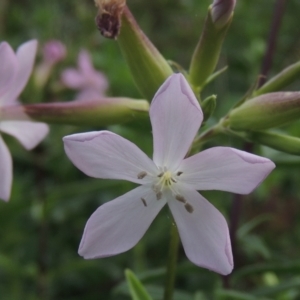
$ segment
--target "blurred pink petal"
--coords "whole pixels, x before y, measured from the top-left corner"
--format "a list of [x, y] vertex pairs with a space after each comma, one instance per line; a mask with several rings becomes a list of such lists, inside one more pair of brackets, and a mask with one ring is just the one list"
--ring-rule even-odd
[[4, 132], [10, 135], [15, 137], [23, 145], [25, 149], [30, 150], [37, 146], [46, 136], [49, 132], [49, 128], [47, 124], [37, 122], [27, 121], [4, 121], [0, 123], [0, 131]]
[[218, 147], [207, 150], [186, 159], [184, 157], [190, 147], [203, 119], [202, 111], [189, 85], [181, 74], [174, 74], [163, 84], [155, 96], [150, 108], [150, 116], [153, 130], [154, 146], [154, 163], [133, 144], [117, 135], [104, 131], [72, 135], [64, 138], [66, 154], [78, 168], [90, 176], [100, 178], [123, 179], [142, 184], [142, 186], [100, 207], [92, 216], [87, 223], [80, 247], [79, 253], [86, 258], [105, 257], [123, 252], [134, 246], [142, 236], [163, 205], [167, 202], [175, 219], [187, 257], [195, 264], [225, 275], [232, 271], [233, 263], [231, 247], [227, 223], [219, 211], [203, 198], [195, 189], [217, 189], [245, 193], [250, 193], [270, 172], [275, 166], [270, 160], [232, 148]]
[[95, 70], [92, 64], [91, 58], [89, 53], [85, 50], [81, 50], [78, 57], [78, 69], [70, 68], [65, 69], [62, 73], [61, 78], [62, 83], [67, 87], [72, 89], [79, 90], [84, 93], [86, 90], [93, 91], [98, 94], [98, 96], [104, 95], [108, 87], [108, 80], [104, 74]]
[[73, 89], [84, 89], [85, 85], [85, 79], [83, 75], [78, 71], [77, 70], [72, 68], [68, 68], [63, 71], [61, 75], [61, 79], [64, 84], [65, 85], [70, 88]]
[[2, 102], [2, 100], [1, 96], [7, 92], [10, 86], [11, 86], [17, 71], [17, 60], [15, 54], [9, 44], [3, 41], [0, 45], [0, 57], [1, 61], [0, 66], [0, 106]]
[[[37, 123], [31, 122], [29, 118], [22, 111], [18, 112], [23, 121], [13, 121], [2, 119], [1, 121], [1, 110], [4, 111], [6, 107], [18, 104], [17, 98], [24, 88], [31, 74], [35, 57], [37, 45], [37, 41], [30, 41], [21, 45], [18, 49], [16, 54], [13, 52], [8, 44], [2, 43], [0, 47], [0, 61], [0, 75], [3, 70], [6, 70], [6, 76], [0, 76], [0, 88], [7, 84], [5, 91], [0, 98], [0, 132], [4, 132], [13, 136], [18, 139], [23, 146], [28, 150], [34, 148], [47, 134], [49, 130], [47, 125], [42, 123]], [[7, 201], [9, 199], [12, 181], [12, 164], [10, 154], [0, 135], [0, 175], [0, 198]]]
[[127, 251], [137, 244], [166, 202], [165, 200], [157, 201], [150, 187], [141, 186], [119, 197], [114, 200], [104, 204], [97, 209], [89, 219], [86, 225], [81, 243], [79, 249], [79, 254], [88, 259], [112, 256]]
[[44, 61], [51, 64], [55, 64], [65, 58], [67, 53], [65, 45], [61, 42], [57, 40], [50, 40], [46, 42], [43, 47], [43, 55]]
[[16, 54], [18, 62], [18, 67], [16, 76], [13, 82], [10, 86], [10, 88], [7, 92], [3, 97], [3, 103], [8, 104], [14, 102], [23, 90], [27, 83], [32, 72], [33, 67], [37, 48], [37, 40], [31, 40], [21, 45], [18, 49]]
[[0, 199], [7, 201], [9, 200], [10, 196], [12, 181], [12, 161], [10, 153], [8, 149], [0, 135]]

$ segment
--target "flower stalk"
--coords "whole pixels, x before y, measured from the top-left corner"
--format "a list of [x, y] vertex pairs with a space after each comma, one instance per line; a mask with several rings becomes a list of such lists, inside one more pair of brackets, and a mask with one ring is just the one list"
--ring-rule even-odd
[[170, 239], [169, 250], [167, 263], [166, 282], [165, 280], [164, 300], [172, 300], [173, 298], [174, 288], [175, 284], [176, 272], [178, 254], [179, 242], [179, 236], [177, 228], [175, 223], [173, 221], [171, 225]]

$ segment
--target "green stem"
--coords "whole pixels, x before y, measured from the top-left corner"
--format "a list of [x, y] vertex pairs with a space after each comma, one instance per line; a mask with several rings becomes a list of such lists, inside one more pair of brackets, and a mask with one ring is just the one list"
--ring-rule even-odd
[[165, 283], [164, 300], [173, 300], [174, 284], [175, 286], [176, 268], [178, 254], [179, 238], [179, 237], [177, 228], [174, 222], [173, 222], [171, 226], [170, 240], [168, 257], [167, 266], [166, 280]]

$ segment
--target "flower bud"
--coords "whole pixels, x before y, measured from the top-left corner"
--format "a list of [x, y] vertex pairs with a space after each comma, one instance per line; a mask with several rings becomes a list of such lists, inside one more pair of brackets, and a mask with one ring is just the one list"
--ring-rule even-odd
[[150, 101], [152, 99], [156, 92], [163, 83], [173, 72], [169, 64], [147, 37], [140, 28], [128, 8], [129, 7], [125, 7], [122, 17], [122, 26], [120, 34], [117, 40], [129, 67], [135, 82], [143, 97]]
[[215, 25], [217, 28], [221, 28], [227, 24], [230, 20], [232, 16], [236, 3], [236, 0], [214, 0], [213, 5], [212, 3], [211, 14], [212, 20]]
[[300, 155], [300, 138], [290, 136], [274, 132], [262, 131], [259, 131], [255, 132], [249, 132], [247, 135], [247, 139], [251, 140], [253, 142], [258, 143], [283, 152], [296, 155]]
[[145, 100], [135, 100], [127, 98], [106, 98], [102, 98], [94, 99], [78, 100], [67, 102], [44, 103], [25, 105], [23, 106], [19, 105], [4, 107], [1, 112], [1, 120], [8, 120], [27, 120], [29, 116], [31, 120], [44, 122], [54, 124], [62, 124], [86, 126], [103, 126], [123, 123], [137, 119], [146, 117], [149, 109], [149, 103]]
[[253, 93], [254, 96], [258, 96], [263, 94], [282, 90], [284, 88], [291, 83], [296, 80], [300, 77], [300, 62], [296, 62], [298, 63], [293, 64], [286, 68], [274, 77], [272, 78], [268, 81], [260, 88]]
[[232, 110], [222, 125], [228, 126], [234, 130], [249, 131], [247, 130], [253, 131], [262, 130], [280, 126], [300, 118], [300, 92], [279, 92], [275, 93], [271, 93], [262, 95], [247, 101], [240, 106]]
[[[226, 18], [226, 22], [224, 24], [224, 18], [221, 18], [221, 21], [216, 19], [214, 22], [212, 12], [212, 7], [210, 7], [207, 15], [202, 33], [199, 41], [194, 51], [190, 65], [189, 72], [189, 81], [195, 90], [200, 91], [206, 84], [209, 77], [213, 72], [218, 62], [223, 42], [232, 19], [232, 10], [230, 16]], [[214, 17], [221, 15], [216, 13], [217, 6], [215, 6], [215, 10]], [[222, 3], [227, 1], [217, 1]], [[222, 22], [223, 26], [219, 26]]]
[[66, 56], [66, 48], [64, 44], [57, 40], [51, 40], [46, 43], [45, 44], [43, 48], [43, 57], [44, 61], [50, 64], [55, 64], [60, 61], [64, 59]]
[[34, 119], [38, 118], [43, 120], [48, 123], [96, 126], [106, 126], [108, 125], [125, 123], [136, 118], [147, 115], [149, 105], [147, 101], [143, 100], [135, 100], [127, 98], [103, 98], [95, 100], [80, 100], [63, 103], [40, 104], [39, 108], [31, 106], [25, 106], [25, 111], [30, 117]]
[[67, 53], [66, 48], [64, 44], [57, 40], [49, 40], [49, 41], [45, 43], [42, 50], [43, 58], [43, 59], [36, 67], [33, 74], [35, 86], [40, 89], [42, 89], [45, 85], [49, 79], [49, 77], [50, 77], [54, 67], [57, 63], [65, 58]]
[[211, 116], [215, 110], [216, 106], [216, 95], [212, 95], [207, 98], [201, 103], [201, 107], [203, 112], [204, 118], [203, 120], [204, 122], [208, 120]]

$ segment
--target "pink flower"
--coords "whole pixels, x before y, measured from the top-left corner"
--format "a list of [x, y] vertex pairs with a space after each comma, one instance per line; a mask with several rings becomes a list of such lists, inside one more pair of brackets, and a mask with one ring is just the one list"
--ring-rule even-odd
[[[24, 88], [31, 74], [37, 47], [37, 42], [33, 40], [21, 45], [15, 54], [11, 47], [6, 42], [0, 43], [0, 132], [3, 132], [13, 136], [18, 139], [21, 144], [28, 150], [33, 148], [48, 134], [48, 125], [41, 123], [32, 123], [28, 117], [28, 121], [12, 121], [1, 118], [1, 115], [6, 107], [18, 104], [17, 98]], [[12, 182], [12, 159], [10, 153], [0, 134], [0, 199], [7, 201], [9, 200]]]
[[70, 68], [66, 69], [62, 74], [61, 79], [63, 84], [67, 87], [71, 89], [79, 90], [80, 92], [77, 98], [87, 98], [95, 96], [100, 96], [104, 95], [108, 87], [108, 82], [106, 76], [102, 73], [95, 70], [92, 64], [90, 54], [85, 50], [81, 50], [78, 57], [78, 69]]
[[43, 58], [46, 63], [51, 64], [55, 64], [64, 59], [65, 58], [67, 53], [65, 45], [60, 42], [61, 41], [55, 40], [50, 40], [46, 42], [43, 47]]
[[199, 190], [220, 190], [243, 194], [248, 194], [260, 184], [276, 165], [268, 159], [229, 147], [217, 147], [205, 150], [191, 157], [185, 158], [203, 119], [203, 113], [189, 85], [181, 74], [176, 74], [169, 77], [156, 94], [151, 104], [150, 111], [154, 143], [153, 161], [134, 144], [118, 135], [108, 131], [92, 132], [72, 135], [64, 137], [65, 151], [75, 166], [91, 177], [113, 179], [124, 179], [141, 185], [133, 190], [99, 207], [87, 222], [78, 253], [88, 259], [112, 256], [126, 251], [136, 245], [164, 205], [168, 204], [178, 228], [185, 252], [188, 258], [195, 264], [225, 275], [232, 271], [233, 261], [228, 227], [225, 219], [218, 210], [196, 191]]

